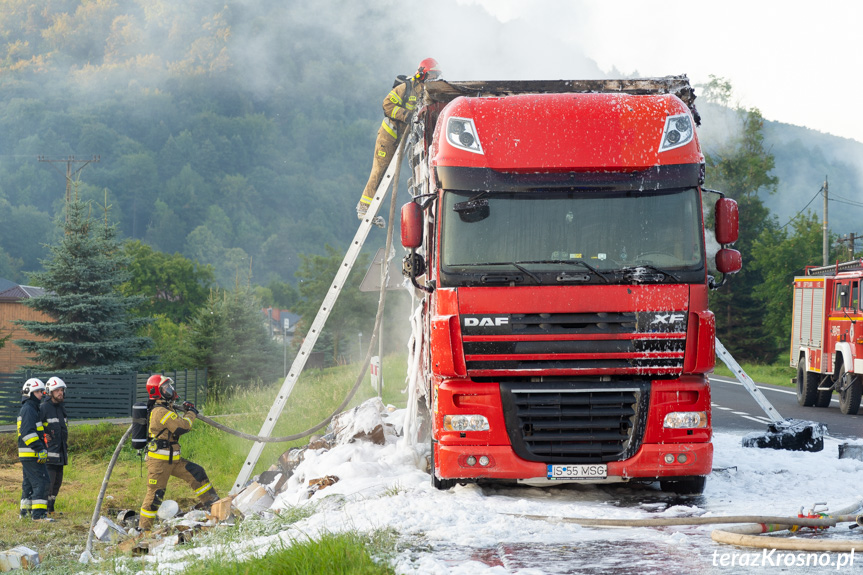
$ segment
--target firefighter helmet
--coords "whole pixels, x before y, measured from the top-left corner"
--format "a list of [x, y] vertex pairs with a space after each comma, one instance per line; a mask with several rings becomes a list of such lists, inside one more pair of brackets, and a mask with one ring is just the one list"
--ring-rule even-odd
[[172, 378], [159, 374], [154, 374], [148, 378], [146, 385], [149, 399], [153, 400], [157, 400], [161, 399], [168, 400], [178, 399], [179, 397], [176, 393], [173, 384], [174, 383]]
[[67, 387], [64, 381], [58, 377], [54, 376], [47, 381], [46, 386], [48, 393], [52, 392], [58, 389], [64, 389]]
[[38, 378], [30, 378], [24, 384], [22, 392], [25, 396], [30, 397], [33, 392], [40, 391], [45, 392], [46, 390], [45, 384]]
[[429, 79], [433, 80], [440, 77], [441, 73], [438, 62], [433, 58], [426, 58], [420, 62], [415, 78], [421, 82], [423, 82]]

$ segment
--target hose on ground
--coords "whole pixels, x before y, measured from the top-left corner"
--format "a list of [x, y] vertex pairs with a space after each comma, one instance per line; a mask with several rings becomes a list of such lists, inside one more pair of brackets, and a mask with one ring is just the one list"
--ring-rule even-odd
[[85, 550], [78, 561], [85, 563], [89, 561], [92, 557], [92, 551], [94, 528], [100, 516], [101, 509], [109, 480], [115, 465], [123, 446], [131, 434], [132, 430], [131, 424], [116, 446], [103, 480], [89, 528]]
[[863, 551], [863, 541], [827, 539], [816, 540], [799, 538], [768, 537], [758, 536], [763, 533], [775, 533], [799, 527], [831, 527], [844, 522], [855, 522], [863, 526], [863, 516], [855, 514], [863, 507], [863, 500], [858, 500], [852, 505], [817, 518], [786, 517], [778, 516], [736, 516], [624, 519], [578, 518], [506, 513], [507, 515], [554, 522], [573, 523], [585, 526], [610, 527], [650, 527], [725, 524], [741, 524], [726, 528], [712, 530], [711, 539], [719, 543], [766, 549], [808, 551], [840, 552]]

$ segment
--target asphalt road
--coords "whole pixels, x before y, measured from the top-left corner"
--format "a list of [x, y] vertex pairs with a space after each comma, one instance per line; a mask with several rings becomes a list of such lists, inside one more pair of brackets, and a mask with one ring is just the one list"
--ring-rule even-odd
[[[713, 423], [714, 429], [720, 431], [729, 430], [747, 432], [753, 431], [764, 432], [771, 421], [742, 384], [731, 378], [716, 376], [710, 376]], [[782, 417], [825, 423], [828, 427], [828, 435], [840, 441], [863, 438], [863, 407], [859, 415], [843, 415], [838, 409], [838, 394], [834, 393], [830, 406], [826, 408], [802, 407], [798, 405], [794, 388], [757, 383], [757, 386]]]

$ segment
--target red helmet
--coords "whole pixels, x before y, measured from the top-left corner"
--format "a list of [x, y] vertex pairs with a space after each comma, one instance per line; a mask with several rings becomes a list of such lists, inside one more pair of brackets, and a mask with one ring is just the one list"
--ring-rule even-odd
[[149, 399], [153, 400], [157, 400], [161, 399], [168, 400], [178, 399], [179, 397], [176, 393], [173, 384], [174, 383], [172, 378], [159, 374], [154, 374], [147, 379], [146, 388]]
[[420, 62], [415, 78], [421, 82], [423, 82], [429, 79], [433, 80], [440, 77], [441, 73], [438, 62], [433, 58], [426, 58]]

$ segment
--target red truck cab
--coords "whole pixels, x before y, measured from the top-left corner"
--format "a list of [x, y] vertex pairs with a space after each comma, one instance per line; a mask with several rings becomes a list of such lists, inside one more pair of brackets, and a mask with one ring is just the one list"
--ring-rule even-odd
[[[661, 488], [686, 493], [700, 493], [712, 465], [710, 391], [707, 374], [714, 367], [714, 319], [706, 298], [716, 269], [726, 275], [740, 269], [740, 253], [724, 246], [737, 240], [737, 210], [733, 201], [702, 189], [704, 164], [695, 129], [699, 118], [685, 76], [653, 80], [592, 82], [429, 82], [411, 148], [413, 201], [402, 210], [402, 243], [411, 250], [404, 267], [422, 296], [417, 365], [431, 420], [432, 482], [438, 489], [469, 481], [514, 481], [543, 485], [561, 481], [593, 482], [660, 481]], [[716, 221], [711, 246], [705, 243], [705, 218]]]

